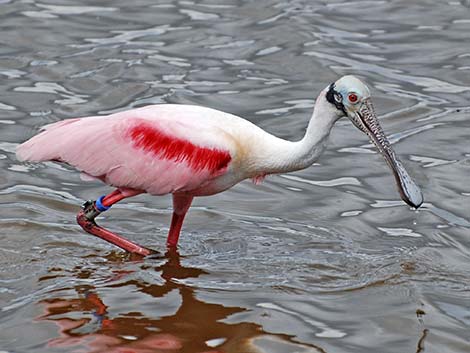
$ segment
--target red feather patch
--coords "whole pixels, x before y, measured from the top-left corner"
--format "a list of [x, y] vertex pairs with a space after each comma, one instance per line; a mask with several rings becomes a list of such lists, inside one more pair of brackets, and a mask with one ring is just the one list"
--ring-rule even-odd
[[152, 153], [161, 158], [178, 162], [185, 162], [195, 171], [207, 170], [213, 173], [227, 167], [231, 160], [230, 152], [213, 148], [199, 147], [188, 141], [183, 139], [168, 135], [151, 124], [145, 121], [139, 120], [137, 124], [130, 128], [127, 135], [132, 141], [134, 146], [148, 152]]

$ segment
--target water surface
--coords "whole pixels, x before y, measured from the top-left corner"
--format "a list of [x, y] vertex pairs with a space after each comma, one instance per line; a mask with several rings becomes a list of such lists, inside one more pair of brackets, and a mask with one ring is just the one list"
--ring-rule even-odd
[[[242, 1], [176, 1], [50, 2], [0, 0], [0, 269], [0, 350], [7, 352], [244, 352], [448, 352], [470, 352], [470, 121], [470, 46], [470, 11], [468, 1]], [[220, 195], [197, 199], [185, 223], [178, 254], [143, 259], [132, 258], [105, 243], [85, 234], [75, 222], [75, 215], [84, 200], [94, 198], [111, 190], [100, 183], [84, 183], [73, 169], [53, 163], [37, 165], [19, 163], [13, 154], [16, 145], [36, 133], [40, 125], [67, 118], [108, 113], [155, 103], [188, 103], [208, 106], [240, 115], [278, 136], [293, 140], [301, 138], [319, 91], [344, 74], [356, 74], [369, 84], [383, 126], [404, 164], [422, 188], [426, 201], [418, 212], [401, 202], [389, 169], [365, 136], [346, 119], [334, 126], [328, 149], [316, 165], [302, 172], [268, 177], [260, 186], [247, 181]], [[171, 198], [140, 196], [118, 205], [101, 219], [102, 224], [140, 243], [163, 251], [171, 213]]]

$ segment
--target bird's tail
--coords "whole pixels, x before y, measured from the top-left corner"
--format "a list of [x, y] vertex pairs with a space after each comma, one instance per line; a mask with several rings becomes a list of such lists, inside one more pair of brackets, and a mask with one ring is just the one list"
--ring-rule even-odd
[[19, 161], [29, 161], [36, 162], [52, 160], [59, 160], [60, 151], [64, 140], [67, 140], [70, 133], [74, 130], [73, 124], [81, 119], [77, 118], [75, 119], [69, 119], [46, 125], [42, 127], [40, 133], [34, 136], [25, 142], [19, 145], [16, 150], [16, 156]]

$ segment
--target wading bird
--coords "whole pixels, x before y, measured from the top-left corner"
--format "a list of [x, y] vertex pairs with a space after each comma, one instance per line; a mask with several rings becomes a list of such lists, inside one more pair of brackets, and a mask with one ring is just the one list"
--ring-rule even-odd
[[259, 181], [269, 174], [290, 172], [306, 168], [313, 164], [324, 150], [332, 127], [339, 118], [347, 116], [357, 128], [366, 133], [384, 157], [393, 172], [402, 200], [417, 209], [423, 202], [422, 193], [397, 158], [380, 126], [372, 105], [369, 88], [354, 76], [345, 76], [324, 89], [318, 97], [304, 137], [296, 142], [286, 141], [270, 134], [248, 121], [236, 116], [212, 109], [197, 106], [166, 104], [148, 106], [108, 115], [64, 120], [45, 126], [39, 134], [17, 147], [17, 158], [23, 161], [55, 161], [65, 163], [75, 167], [85, 175], [115, 187], [114, 191], [93, 201], [87, 201], [77, 216], [77, 221], [84, 230], [132, 253], [149, 256], [153, 251], [121, 237], [97, 225], [94, 218], [120, 200], [143, 193], [154, 195], [173, 194], [173, 213], [167, 243], [170, 248], [176, 248], [184, 218], [194, 197], [212, 195], [228, 189], [242, 180], [250, 178]]

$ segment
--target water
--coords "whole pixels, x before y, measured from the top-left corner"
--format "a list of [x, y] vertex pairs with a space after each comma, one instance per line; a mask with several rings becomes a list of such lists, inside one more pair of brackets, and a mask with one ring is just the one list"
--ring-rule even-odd
[[[470, 183], [470, 104], [469, 1], [355, 1], [341, 2], [283, 1], [177, 1], [49, 2], [0, 0], [0, 238], [0, 351], [5, 352], [275, 352], [470, 352]], [[23, 165], [14, 157], [15, 146], [34, 134], [39, 126], [65, 118], [108, 113], [154, 103], [188, 103], [204, 105], [241, 115], [282, 138], [297, 139], [302, 136], [318, 92], [343, 74], [356, 74], [369, 84], [383, 126], [400, 157], [423, 190], [426, 202], [419, 211], [413, 211], [400, 200], [390, 171], [364, 135], [345, 119], [334, 126], [329, 146], [317, 165], [301, 172], [270, 177], [260, 186], [247, 181], [220, 195], [197, 199], [186, 221], [178, 255], [136, 259], [84, 233], [74, 221], [80, 203], [111, 190], [102, 184], [81, 182], [77, 172], [57, 164]], [[138, 196], [113, 208], [100, 222], [136, 241], [163, 250], [171, 212], [169, 197]]]

